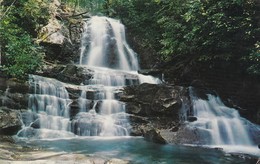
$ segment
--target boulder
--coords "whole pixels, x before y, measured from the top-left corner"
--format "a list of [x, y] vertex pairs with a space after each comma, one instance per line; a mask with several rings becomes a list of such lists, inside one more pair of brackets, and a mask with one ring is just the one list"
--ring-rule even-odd
[[129, 86], [124, 89], [124, 92], [120, 100], [126, 102], [127, 106], [127, 112], [131, 114], [135, 114], [145, 116], [157, 116], [178, 117], [178, 112], [182, 104], [182, 102], [181, 98], [183, 94], [186, 94], [187, 90], [184, 89], [186, 88], [175, 86], [149, 84], [145, 83], [140, 85], [134, 86]]
[[0, 107], [0, 134], [3, 135], [12, 135], [17, 134], [17, 132], [21, 129], [22, 125], [22, 123], [20, 117], [19, 112], [18, 112], [14, 110], [9, 109], [5, 107]]
[[192, 122], [197, 121], [197, 117], [193, 116], [188, 116], [187, 120], [190, 122]]
[[47, 25], [42, 28], [39, 33], [39, 37], [41, 42], [45, 42], [55, 44], [60, 45], [64, 43], [65, 36], [62, 34], [61, 30], [62, 26], [58, 20], [53, 17], [49, 20], [49, 21]]
[[85, 70], [81, 67], [77, 67], [76, 65], [70, 64], [68, 65], [66, 65], [66, 66], [62, 71], [57, 74], [56, 78], [61, 81], [64, 82], [73, 84], [77, 84], [77, 85], [85, 83], [85, 81], [90, 79], [92, 76], [91, 72], [87, 70]]
[[53, 62], [66, 63], [75, 62], [78, 58], [80, 42], [81, 35], [83, 27], [83, 22], [82, 18], [75, 19], [72, 15], [78, 15], [74, 10], [69, 8], [64, 5], [58, 0], [53, 0], [55, 1], [50, 2], [48, 8], [50, 15], [50, 17], [47, 24], [38, 31], [37, 41], [40, 45], [44, 47], [46, 56], [45, 55], [45, 60]]
[[161, 135], [159, 130], [154, 128], [149, 127], [147, 128], [142, 128], [142, 131], [144, 139], [148, 141], [154, 142], [155, 143], [164, 144], [168, 143], [166, 141]]
[[[125, 87], [120, 99], [126, 103], [126, 112], [130, 114], [129, 118], [131, 126], [130, 134], [134, 136], [143, 136], [146, 140], [162, 144], [167, 143], [173, 143], [175, 135], [177, 135], [173, 133], [178, 133], [182, 115], [186, 118], [188, 113], [187, 109], [189, 109], [189, 98], [188, 89], [184, 87], [167, 85], [165, 84], [155, 85], [157, 84], [144, 84], [146, 83], [138, 85]], [[184, 101], [188, 108], [183, 108]], [[184, 118], [183, 121], [187, 121]]]

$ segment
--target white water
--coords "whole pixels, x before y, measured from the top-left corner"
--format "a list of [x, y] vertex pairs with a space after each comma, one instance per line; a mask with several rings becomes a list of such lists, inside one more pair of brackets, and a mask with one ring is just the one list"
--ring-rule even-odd
[[137, 58], [134, 52], [129, 46], [126, 41], [125, 36], [125, 30], [124, 25], [117, 20], [105, 17], [94, 16], [85, 24], [84, 28], [85, 32], [83, 34], [83, 39], [81, 43], [80, 64], [83, 65], [102, 67], [112, 68], [120, 70], [133, 71], [137, 71], [139, 67]]
[[[93, 16], [85, 25], [81, 43], [79, 66], [85, 69], [89, 69], [93, 71], [93, 77], [81, 83], [87, 85], [70, 85], [54, 79], [31, 75], [30, 80], [31, 92], [29, 100], [29, 111], [23, 116], [25, 124], [24, 128], [19, 132], [18, 136], [37, 138], [64, 138], [78, 136], [128, 136], [130, 127], [125, 110], [125, 103], [118, 101], [118, 95], [121, 94], [123, 86], [144, 83], [160, 83], [160, 80], [150, 76], [139, 75], [137, 71], [139, 67], [137, 57], [133, 50], [129, 46], [126, 41], [124, 26], [118, 21], [110, 18]], [[71, 88], [79, 90], [79, 98], [74, 102], [69, 98], [69, 94], [66, 88]], [[77, 102], [79, 109], [70, 108], [71, 104]]]
[[[82, 134], [81, 129], [87, 129], [91, 126], [95, 126], [94, 130], [85, 130], [87, 135], [110, 136], [124, 136], [128, 135], [127, 128], [130, 128], [125, 111], [125, 104], [116, 99], [116, 95], [121, 92], [122, 86], [137, 84], [146, 82], [149, 83], [158, 83], [158, 80], [150, 76], [144, 76], [137, 73], [138, 68], [139, 68], [137, 56], [127, 43], [125, 37], [125, 27], [117, 20], [105, 17], [93, 16], [86, 24], [85, 22], [83, 37], [82, 36], [80, 59], [79, 63], [80, 65], [94, 70], [94, 74], [93, 78], [87, 81], [88, 86], [83, 87], [81, 95], [81, 103], [82, 101], [84, 106], [89, 86], [95, 86], [97, 90], [102, 91], [102, 92], [97, 93], [94, 103], [95, 108], [98, 103], [103, 102], [99, 106], [99, 110], [98, 114], [94, 109], [90, 109], [87, 113], [80, 113], [75, 117], [80, 117], [79, 122], [75, 122], [77, 123], [81, 122], [82, 115], [84, 115], [83, 118], [88, 117], [88, 120], [84, 119], [82, 121], [86, 123], [84, 126], [78, 125], [80, 130], [77, 130], [77, 134]], [[87, 111], [82, 106], [81, 111]]]
[[237, 152], [252, 154], [258, 156], [260, 155], [260, 152], [256, 144], [253, 143], [252, 139], [248, 130], [251, 123], [245, 119], [241, 118], [237, 110], [228, 107], [223, 104], [219, 97], [209, 94], [207, 95], [209, 100], [205, 100], [195, 97], [192, 91], [190, 95], [193, 107], [194, 116], [197, 117], [197, 121], [190, 123], [190, 127], [197, 129], [200, 135], [204, 140], [206, 146], [213, 147], [223, 148], [226, 152], [234, 152], [239, 153]]

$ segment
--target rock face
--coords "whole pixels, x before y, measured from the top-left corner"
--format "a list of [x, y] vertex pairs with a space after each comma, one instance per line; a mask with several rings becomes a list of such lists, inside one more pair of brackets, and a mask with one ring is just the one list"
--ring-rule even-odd
[[61, 3], [57, 0], [53, 0], [49, 5], [50, 18], [47, 25], [46, 25], [39, 30], [38, 35], [37, 41], [40, 45], [44, 47], [46, 52], [45, 51], [46, 56], [45, 59], [52, 62], [67, 63], [74, 62], [78, 57], [78, 53], [81, 35], [83, 24], [82, 18], [76, 19], [74, 15], [78, 14], [69, 8]]
[[178, 118], [178, 110], [181, 106], [182, 102], [181, 101], [181, 97], [188, 91], [184, 89], [186, 88], [175, 86], [160, 85], [148, 84], [145, 83], [137, 86], [130, 86], [125, 88], [124, 92], [127, 96], [123, 95], [121, 97], [121, 101], [123, 101], [127, 102], [127, 112], [131, 114], [135, 114], [141, 116], [147, 116], [151, 117], [162, 116], [169, 117]]
[[187, 111], [182, 111], [183, 101], [188, 102], [188, 89], [184, 87], [177, 86], [148, 84], [145, 83], [140, 85], [134, 86], [130, 86], [126, 87], [122, 96], [120, 100], [126, 102], [126, 112], [131, 114], [130, 119], [131, 124], [132, 128], [131, 131], [131, 135], [141, 135], [145, 137], [148, 141], [152, 141], [158, 143], [172, 143], [172, 137], [166, 137], [171, 133], [177, 130], [180, 125], [181, 120], [183, 115], [187, 115]]
[[0, 106], [5, 106], [11, 109], [23, 109], [27, 108], [28, 104], [28, 99], [29, 93], [28, 95], [29, 87], [29, 86], [27, 82], [20, 82], [15, 79], [8, 79], [0, 78], [1, 83], [0, 90]]
[[87, 81], [93, 77], [93, 70], [92, 70], [75, 65], [71, 64], [67, 64], [69, 65], [46, 65], [41, 72], [38, 72], [38, 76], [39, 75], [47, 77], [54, 78], [65, 83], [75, 84], [78, 85], [82, 84], [86, 84]]
[[17, 110], [26, 109], [28, 105], [29, 90], [29, 85], [25, 82], [20, 82], [15, 79], [10, 79], [0, 78], [0, 130], [0, 135], [13, 135], [17, 133], [21, 128], [22, 124], [20, 116], [20, 111]]
[[1, 107], [0, 110], [0, 134], [3, 135], [13, 135], [15, 134], [21, 129], [22, 125], [20, 117], [19, 112], [15, 111], [16, 110], [11, 110], [5, 107]]

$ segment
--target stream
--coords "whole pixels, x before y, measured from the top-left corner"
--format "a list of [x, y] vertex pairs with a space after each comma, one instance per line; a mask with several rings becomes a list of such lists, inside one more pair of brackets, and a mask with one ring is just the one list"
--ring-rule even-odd
[[142, 137], [106, 137], [108, 138], [100, 137], [79, 137], [77, 138], [57, 139], [21, 141], [20, 140], [21, 144], [24, 144], [36, 147], [40, 147], [51, 151], [65, 153], [77, 153], [95, 157], [107, 159], [116, 158], [125, 160], [131, 163], [145, 163], [149, 164], [153, 163], [168, 164], [191, 164], [189, 163], [198, 164], [203, 164], [207, 163], [214, 164], [233, 164], [252, 163], [256, 163], [256, 159], [248, 157], [244, 155], [236, 153], [236, 155], [227, 153], [217, 149], [178, 145], [162, 145], [149, 142], [145, 141]]

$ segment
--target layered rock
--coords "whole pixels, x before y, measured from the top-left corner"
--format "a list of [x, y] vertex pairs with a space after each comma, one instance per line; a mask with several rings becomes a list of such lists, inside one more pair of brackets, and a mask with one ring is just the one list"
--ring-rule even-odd
[[93, 70], [82, 67], [73, 64], [70, 64], [66, 65], [45, 65], [45, 67], [39, 72], [36, 74], [47, 77], [54, 78], [65, 83], [74, 84], [76, 85], [85, 84], [86, 82], [87, 81], [93, 77]]
[[179, 141], [173, 139], [175, 134], [178, 130], [181, 125], [182, 119], [184, 122], [186, 116], [190, 112], [187, 107], [184, 107], [185, 104], [189, 102], [188, 89], [184, 87], [177, 86], [148, 84], [145, 83], [140, 85], [134, 86], [129, 86], [125, 88], [124, 93], [121, 97], [121, 101], [126, 102], [126, 112], [130, 114], [129, 118], [132, 126], [131, 135], [141, 135], [145, 137], [145, 139], [158, 143], [174, 143]]
[[11, 109], [26, 109], [28, 105], [28, 101], [29, 93], [28, 95], [29, 90], [29, 86], [27, 82], [22, 82], [18, 81], [15, 79], [8, 79], [0, 78], [1, 83], [0, 90], [0, 106], [5, 106]]

